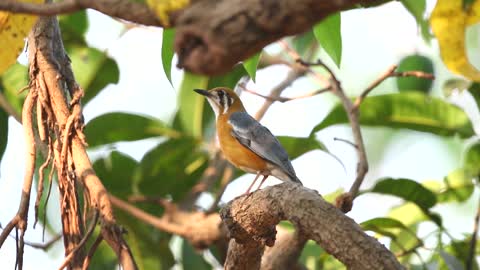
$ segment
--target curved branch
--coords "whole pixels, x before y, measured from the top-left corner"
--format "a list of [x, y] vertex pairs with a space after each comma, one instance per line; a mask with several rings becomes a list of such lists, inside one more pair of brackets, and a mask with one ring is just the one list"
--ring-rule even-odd
[[[276, 232], [275, 227], [281, 220], [288, 220], [292, 222], [300, 233], [316, 242], [330, 254], [346, 265], [350, 269], [403, 269], [393, 254], [375, 239], [367, 235], [356, 222], [343, 214], [339, 209], [328, 203], [315, 191], [307, 189], [293, 183], [284, 183], [255, 192], [247, 197], [242, 197], [231, 202], [222, 209], [220, 214], [229, 231], [232, 238], [244, 248], [254, 248], [259, 251], [264, 245], [271, 246], [275, 243]], [[237, 263], [244, 263], [258, 257], [253, 256], [249, 258], [238, 258]], [[228, 257], [232, 251], [228, 252], [226, 266], [228, 262]]]

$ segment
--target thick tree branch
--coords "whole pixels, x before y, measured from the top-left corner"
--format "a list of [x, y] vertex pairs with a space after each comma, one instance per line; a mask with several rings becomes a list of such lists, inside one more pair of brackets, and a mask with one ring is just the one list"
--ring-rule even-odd
[[23, 13], [47, 16], [72, 13], [81, 10], [89, 8], [94, 9], [107, 15], [129, 21], [145, 25], [161, 26], [160, 22], [153, 12], [144, 4], [138, 3], [134, 1], [124, 0], [66, 0], [59, 2], [40, 4], [21, 2], [13, 0], [2, 0], [0, 3], [0, 10], [10, 11], [16, 13]]
[[[332, 205], [328, 203], [315, 191], [309, 190], [293, 183], [284, 183], [252, 193], [249, 197], [233, 200], [221, 210], [221, 217], [228, 228], [231, 237], [245, 248], [250, 248], [257, 253], [262, 251], [262, 245], [272, 246], [275, 241], [275, 226], [282, 220], [288, 220], [294, 224], [296, 228], [308, 238], [316, 242], [330, 254], [334, 256], [350, 269], [403, 269], [393, 254], [375, 239], [369, 236], [351, 219], [345, 215]], [[254, 264], [253, 260], [259, 256], [248, 257], [241, 258], [235, 257], [236, 264], [249, 263]], [[229, 250], [228, 258], [235, 255]], [[230, 264], [227, 259], [226, 265]]]
[[[253, 55], [267, 45], [286, 36], [301, 33], [330, 14], [355, 7], [359, 5], [368, 6], [377, 5], [388, 1], [381, 0], [246, 0], [196, 0], [184, 9], [170, 14], [170, 20], [176, 29], [175, 48], [179, 58], [178, 66], [195, 73], [210, 75], [226, 73], [237, 63]], [[162, 26], [160, 22], [153, 12], [144, 4], [126, 0], [68, 0], [47, 4], [35, 4], [23, 3], [11, 0], [2, 0], [0, 4], [0, 10], [43, 15], [54, 15], [62, 13], [69, 13], [82, 9], [91, 8], [108, 15], [129, 21], [146, 25]]]

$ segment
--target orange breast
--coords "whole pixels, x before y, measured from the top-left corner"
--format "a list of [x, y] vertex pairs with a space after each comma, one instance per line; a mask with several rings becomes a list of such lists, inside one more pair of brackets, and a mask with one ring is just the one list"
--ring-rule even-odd
[[255, 173], [261, 171], [267, 171], [267, 164], [265, 160], [238, 142], [238, 140], [231, 135], [232, 128], [228, 121], [229, 114], [223, 114], [218, 117], [217, 124], [217, 131], [219, 139], [221, 149], [223, 153], [227, 160], [235, 166], [241, 169], [251, 173]]

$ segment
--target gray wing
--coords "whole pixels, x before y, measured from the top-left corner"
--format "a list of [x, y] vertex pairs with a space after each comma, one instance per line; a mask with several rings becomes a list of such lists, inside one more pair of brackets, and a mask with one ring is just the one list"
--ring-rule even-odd
[[243, 145], [248, 148], [261, 157], [271, 162], [279, 167], [294, 180], [298, 179], [288, 157], [288, 155], [277, 139], [267, 128], [262, 125], [247, 113], [245, 112], [236, 112], [231, 114], [228, 122], [232, 125], [232, 135]]

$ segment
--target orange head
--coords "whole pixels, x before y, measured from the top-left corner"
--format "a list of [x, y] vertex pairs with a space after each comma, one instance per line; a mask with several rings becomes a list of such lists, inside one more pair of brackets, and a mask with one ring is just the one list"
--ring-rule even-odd
[[194, 89], [194, 91], [202, 95], [204, 95], [214, 111], [217, 118], [221, 115], [228, 114], [239, 111], [246, 111], [240, 99], [236, 93], [232, 90], [228, 88], [224, 87], [218, 87], [208, 90], [198, 89]]

